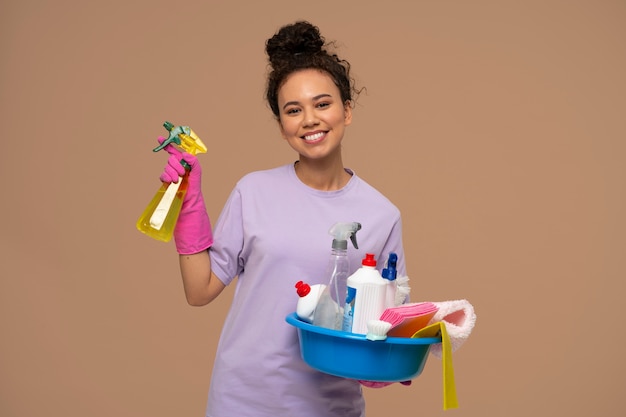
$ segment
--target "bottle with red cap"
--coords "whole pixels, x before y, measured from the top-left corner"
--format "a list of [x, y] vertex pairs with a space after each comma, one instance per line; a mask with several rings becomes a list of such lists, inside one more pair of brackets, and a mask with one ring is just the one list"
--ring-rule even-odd
[[369, 320], [379, 320], [386, 307], [386, 302], [387, 282], [381, 275], [376, 267], [377, 263], [374, 254], [368, 253], [362, 261], [362, 266], [354, 273], [347, 278], [347, 291], [345, 303], [343, 326], [341, 330], [359, 334], [367, 334], [367, 324]]
[[313, 322], [314, 313], [321, 293], [323, 292], [327, 285], [320, 284], [310, 285], [302, 281], [298, 281], [295, 285], [296, 291], [299, 296], [296, 309], [296, 315], [302, 320], [309, 323]]

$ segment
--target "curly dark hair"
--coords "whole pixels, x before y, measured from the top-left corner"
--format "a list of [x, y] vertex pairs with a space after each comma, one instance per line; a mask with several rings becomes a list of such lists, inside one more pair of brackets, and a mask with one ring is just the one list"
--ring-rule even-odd
[[343, 102], [353, 104], [353, 99], [359, 92], [355, 87], [355, 83], [350, 74], [350, 64], [329, 50], [333, 43], [326, 43], [320, 33], [319, 28], [306, 21], [299, 21], [282, 27], [267, 41], [265, 50], [268, 56], [270, 69], [267, 81], [266, 98], [275, 117], [279, 119], [278, 91], [289, 75], [297, 71], [307, 69], [317, 69], [325, 72], [331, 77], [338, 88]]

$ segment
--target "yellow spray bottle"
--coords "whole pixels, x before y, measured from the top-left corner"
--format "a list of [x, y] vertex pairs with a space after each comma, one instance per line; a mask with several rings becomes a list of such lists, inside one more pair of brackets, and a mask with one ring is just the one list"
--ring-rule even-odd
[[[155, 239], [166, 242], [171, 239], [182, 205], [188, 186], [189, 165], [184, 160], [180, 163], [188, 170], [177, 183], [163, 184], [157, 192], [136, 223], [137, 230]], [[171, 123], [166, 121], [163, 126], [170, 132], [167, 139], [152, 151], [157, 152], [170, 144], [174, 144], [186, 152], [194, 155], [207, 152], [207, 148], [197, 135], [187, 126], [175, 126]]]

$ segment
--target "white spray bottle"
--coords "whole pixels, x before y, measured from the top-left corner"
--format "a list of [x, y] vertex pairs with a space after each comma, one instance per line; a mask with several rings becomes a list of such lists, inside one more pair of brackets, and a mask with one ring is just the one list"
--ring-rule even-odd
[[387, 265], [382, 271], [381, 275], [385, 280], [387, 284], [386, 299], [386, 308], [395, 307], [396, 305], [397, 281], [396, 282], [397, 274], [397, 263], [398, 257], [396, 253], [390, 252], [387, 263]]
[[332, 246], [330, 258], [327, 270], [328, 284], [321, 294], [316, 307], [313, 319], [313, 325], [336, 330], [341, 330], [344, 312], [345, 295], [347, 290], [347, 278], [350, 273], [349, 262], [347, 255], [347, 240], [349, 239], [357, 250], [356, 232], [361, 229], [361, 224], [356, 222], [350, 223], [337, 223], [329, 230], [329, 234], [333, 236]]

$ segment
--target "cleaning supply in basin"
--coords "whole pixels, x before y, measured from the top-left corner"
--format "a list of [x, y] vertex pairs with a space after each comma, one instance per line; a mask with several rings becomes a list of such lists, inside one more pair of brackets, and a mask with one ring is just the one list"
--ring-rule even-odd
[[[432, 303], [437, 307], [437, 311], [431, 319], [429, 324], [440, 322], [444, 323], [450, 340], [450, 347], [451, 351], [456, 351], [469, 337], [475, 325], [476, 319], [474, 308], [468, 300], [462, 299], [457, 300], [453, 300], [437, 302]], [[436, 357], [442, 358], [442, 345], [434, 345], [430, 352]]]
[[[188, 186], [188, 172], [176, 182], [167, 184], [163, 183], [136, 223], [137, 230], [155, 239], [166, 242], [170, 240], [179, 215]], [[198, 136], [187, 126], [175, 126], [166, 120], [163, 125], [169, 133], [168, 138], [152, 151], [157, 152], [169, 145], [176, 145], [188, 154], [207, 153], [207, 148]], [[190, 168], [183, 159], [181, 163], [186, 169]]]
[[392, 252], [389, 255], [387, 262], [387, 266], [383, 269], [381, 275], [385, 279], [387, 283], [386, 298], [386, 308], [392, 307], [396, 305], [397, 283], [397, 263], [398, 257], [396, 253]]
[[350, 222], [348, 223], [337, 223], [330, 228], [329, 234], [333, 236], [330, 258], [328, 264], [326, 275], [328, 283], [325, 289], [321, 294], [316, 307], [313, 319], [314, 325], [330, 329], [341, 330], [344, 311], [345, 296], [347, 289], [347, 278], [350, 273], [349, 262], [347, 255], [348, 238], [354, 247], [358, 249], [356, 234], [361, 228], [361, 224], [357, 222]]
[[395, 304], [397, 306], [401, 305], [407, 302], [410, 294], [411, 289], [409, 283], [409, 276], [398, 276], [395, 281], [396, 285]]
[[373, 254], [367, 253], [365, 257], [362, 261], [362, 266], [354, 273], [348, 277], [347, 282], [346, 301], [345, 303], [343, 325], [342, 330], [345, 331], [360, 334], [367, 334], [367, 321], [379, 319], [385, 309], [387, 284], [386, 280], [382, 278], [381, 274], [376, 268], [377, 262]]
[[321, 293], [326, 289], [326, 285], [322, 284], [316, 284], [312, 286], [302, 281], [298, 281], [295, 285], [299, 297], [297, 302], [296, 313], [300, 319], [308, 323], [312, 323], [317, 304]]
[[392, 326], [388, 332], [388, 336], [399, 337], [411, 337], [414, 333], [428, 325], [438, 310], [434, 303], [426, 302], [420, 302], [418, 303], [408, 303], [398, 306], [387, 308], [380, 317], [380, 320], [389, 322]]
[[389, 322], [381, 320], [370, 320], [367, 324], [367, 330], [366, 339], [373, 341], [386, 340], [388, 332], [392, 326]]
[[443, 408], [445, 410], [454, 408], [458, 408], [458, 404], [455, 380], [452, 357], [452, 350], [450, 338], [447, 332], [445, 323], [441, 321], [437, 321], [420, 330], [413, 335], [412, 338], [435, 337], [441, 337], [441, 343], [432, 345], [431, 352], [433, 347], [440, 345], [440, 349], [442, 361]]

